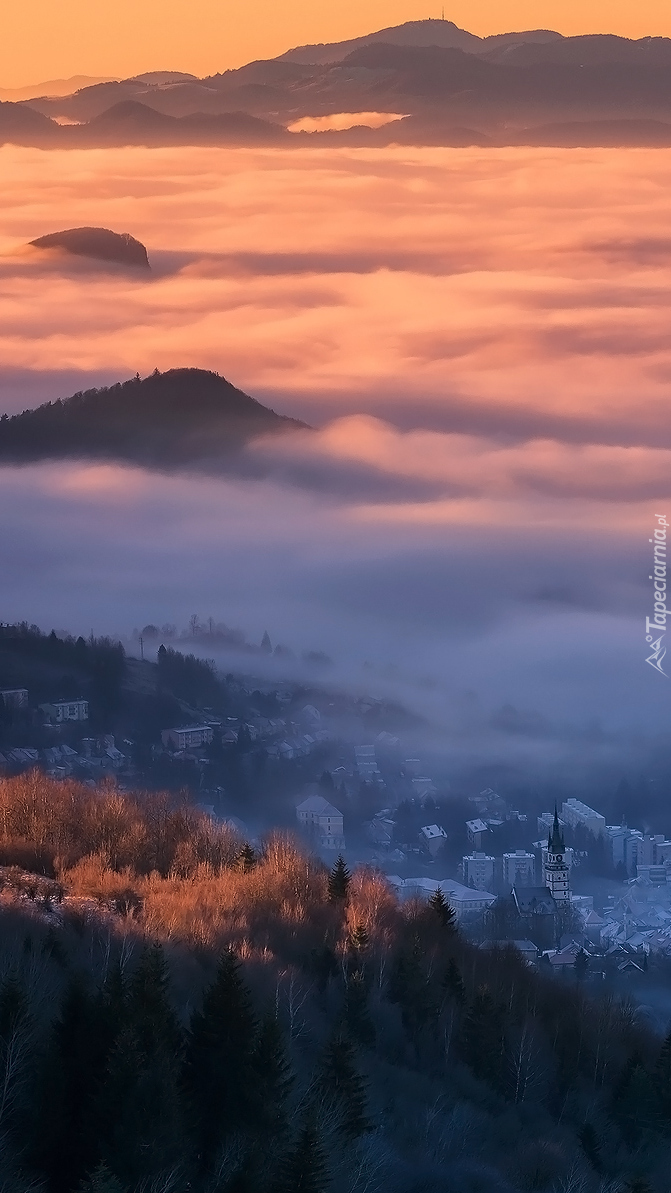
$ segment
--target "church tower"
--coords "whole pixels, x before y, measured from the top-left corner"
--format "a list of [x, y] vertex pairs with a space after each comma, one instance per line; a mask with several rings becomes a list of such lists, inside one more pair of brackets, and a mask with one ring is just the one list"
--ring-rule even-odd
[[570, 870], [566, 858], [566, 849], [562, 832], [560, 828], [556, 804], [555, 809], [553, 826], [549, 834], [547, 848], [543, 849], [542, 864], [543, 883], [550, 891], [557, 903], [565, 903], [570, 901]]

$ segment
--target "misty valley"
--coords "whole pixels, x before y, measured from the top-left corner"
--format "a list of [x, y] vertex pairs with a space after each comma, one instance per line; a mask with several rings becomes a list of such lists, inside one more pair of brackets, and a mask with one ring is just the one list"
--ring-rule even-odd
[[471, 32], [438, 15], [374, 31], [367, 7], [301, 14], [301, 45], [285, 45], [294, 0], [254, 12], [254, 61], [235, 60], [232, 36], [248, 17], [239, 6], [216, 6], [217, 37], [191, 61], [157, 62], [180, 10], [179, 57], [214, 17], [166, 0], [148, 44], [142, 3], [127, 22], [104, 1], [73, 22], [73, 0], [63, 0], [35, 34], [22, 8], [8, 10], [0, 58], [0, 1193], [668, 1193], [671, 1188], [671, 771], [667, 583], [669, 499], [671, 37], [630, 34], [644, 16], [631, 11], [612, 34], [548, 29]]

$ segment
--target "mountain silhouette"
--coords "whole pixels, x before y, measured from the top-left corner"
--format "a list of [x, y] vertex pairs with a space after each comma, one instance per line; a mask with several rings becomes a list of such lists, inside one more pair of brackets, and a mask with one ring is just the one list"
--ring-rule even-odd
[[31, 246], [43, 249], [62, 249], [72, 254], [115, 263], [149, 269], [149, 262], [145, 246], [128, 233], [117, 233], [104, 228], [88, 227], [81, 227], [48, 234], [31, 241]]
[[216, 373], [194, 368], [182, 368], [135, 378], [109, 387], [88, 390], [11, 417], [0, 417], [0, 461], [22, 463], [51, 459], [78, 458], [115, 460], [165, 469], [224, 465], [254, 437], [305, 428], [305, 424], [273, 412]]
[[51, 119], [23, 103], [5, 101], [0, 103], [0, 144], [10, 143], [19, 145], [38, 146], [49, 144], [57, 139], [60, 127]]
[[[481, 38], [446, 20], [414, 21], [335, 44], [296, 47], [275, 59], [255, 62], [202, 79], [161, 71], [83, 88], [66, 97], [42, 97], [29, 102], [37, 121], [19, 113], [0, 110], [0, 137], [24, 144], [95, 145], [264, 144], [305, 145], [307, 136], [311, 144], [489, 144], [500, 145], [560, 143], [566, 129], [567, 144], [667, 145], [666, 125], [671, 124], [671, 39], [660, 37], [632, 39], [606, 34], [565, 37], [551, 30], [512, 32]], [[285, 130], [302, 117], [373, 111], [402, 114], [412, 123], [397, 121], [371, 137], [359, 128], [340, 132], [337, 138], [325, 132], [290, 133]], [[79, 122], [65, 127], [49, 124], [47, 117]], [[584, 122], [588, 128], [573, 130], [573, 126]]]

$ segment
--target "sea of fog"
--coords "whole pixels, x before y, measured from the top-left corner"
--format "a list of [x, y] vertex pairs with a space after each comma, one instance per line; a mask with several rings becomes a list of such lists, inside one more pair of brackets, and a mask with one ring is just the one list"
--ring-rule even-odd
[[[671, 247], [667, 216], [671, 160], [664, 150], [291, 150], [140, 149], [51, 152], [5, 147], [0, 152], [3, 191], [0, 238], [0, 409], [9, 412], [89, 386], [178, 365], [210, 367], [281, 412], [303, 417], [318, 431], [250, 446], [250, 477], [165, 475], [87, 460], [0, 470], [1, 620], [27, 619], [48, 628], [127, 634], [148, 622], [185, 624], [193, 612], [242, 629], [257, 642], [264, 629], [294, 650], [324, 650], [334, 659], [328, 681], [394, 696], [426, 715], [440, 734], [512, 704], [507, 723], [532, 741], [626, 740], [667, 731], [671, 681], [646, 664], [645, 617], [651, 610], [650, 556], [655, 514], [670, 513]], [[42, 257], [24, 245], [41, 234], [84, 224], [131, 232], [147, 245], [153, 270], [147, 277]]]

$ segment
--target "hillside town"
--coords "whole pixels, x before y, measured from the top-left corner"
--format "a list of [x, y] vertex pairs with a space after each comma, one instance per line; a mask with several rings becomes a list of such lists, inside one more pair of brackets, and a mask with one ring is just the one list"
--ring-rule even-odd
[[[299, 685], [254, 683], [227, 676], [227, 697], [239, 706], [235, 716], [180, 699], [174, 705], [183, 721], [162, 726], [152, 741], [91, 729], [89, 700], [82, 695], [35, 700], [27, 687], [0, 688], [0, 773], [10, 775], [38, 767], [54, 779], [74, 777], [94, 787], [104, 780], [127, 790], [153, 786], [184, 790], [201, 810], [253, 840], [273, 825], [295, 830], [326, 860], [340, 854], [349, 862], [370, 864], [383, 873], [401, 900], [429, 899], [440, 889], [464, 932], [487, 948], [510, 942], [531, 963], [546, 963], [557, 974], [583, 967], [594, 977], [611, 969], [644, 973], [651, 958], [671, 958], [671, 842], [662, 834], [607, 822], [603, 814], [574, 797], [534, 816], [514, 808], [491, 787], [466, 796], [466, 816], [456, 819], [465, 797], [452, 798], [445, 778], [419, 757], [404, 757], [401, 737], [386, 728], [361, 741], [367, 721], [384, 721], [384, 708], [372, 699], [355, 700], [314, 692], [309, 702]], [[608, 882], [594, 882], [594, 856], [607, 865]], [[34, 737], [23, 745], [11, 744], [18, 725]]]

